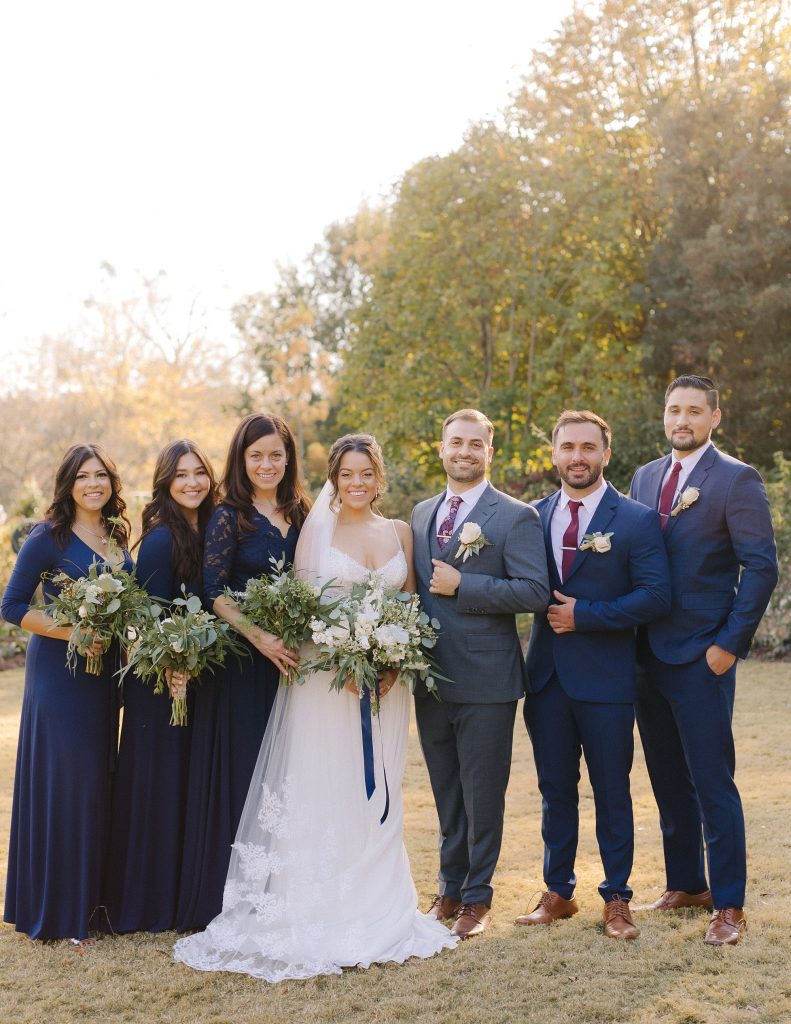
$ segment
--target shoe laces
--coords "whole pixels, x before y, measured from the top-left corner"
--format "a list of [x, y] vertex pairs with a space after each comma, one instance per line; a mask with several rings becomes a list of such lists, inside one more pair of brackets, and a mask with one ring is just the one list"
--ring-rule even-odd
[[433, 909], [441, 904], [443, 897], [441, 894], [436, 893], [432, 895], [431, 902], [429, 910]]
[[629, 903], [618, 895], [607, 903], [609, 917], [620, 917], [627, 920], [629, 916]]
[[714, 909], [712, 916], [712, 922], [720, 921], [732, 927], [737, 927], [738, 923], [735, 918], [735, 908], [723, 908], [721, 909]]
[[456, 917], [457, 919], [465, 916], [469, 916], [475, 919], [476, 921], [479, 920], [478, 915], [473, 904], [463, 904], [457, 912]]

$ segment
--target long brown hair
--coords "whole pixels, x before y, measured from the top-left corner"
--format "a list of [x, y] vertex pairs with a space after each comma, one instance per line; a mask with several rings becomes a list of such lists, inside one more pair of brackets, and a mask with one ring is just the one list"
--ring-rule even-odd
[[367, 456], [371, 462], [377, 486], [377, 496], [371, 504], [374, 511], [379, 512], [378, 499], [387, 491], [387, 484], [383, 454], [381, 448], [373, 435], [369, 434], [349, 434], [337, 439], [331, 446], [328, 457], [327, 477], [333, 488], [330, 500], [330, 505], [334, 510], [339, 494], [338, 484], [342, 458], [348, 453], [353, 452], [363, 454]]
[[[61, 550], [67, 544], [76, 513], [76, 508], [72, 495], [77, 475], [83, 464], [92, 458], [98, 459], [107, 471], [111, 485], [111, 496], [103, 507], [101, 514], [109, 533], [121, 548], [125, 548], [128, 542], [131, 526], [126, 516], [126, 504], [121, 495], [121, 483], [116, 466], [104, 448], [99, 443], [79, 443], [71, 446], [66, 452], [56, 472], [53, 500], [45, 514], [45, 519], [51, 523], [53, 537]], [[111, 516], [120, 520], [116, 525], [107, 523]]]
[[221, 483], [223, 500], [236, 510], [240, 529], [248, 532], [254, 529], [251, 519], [253, 504], [253, 487], [247, 475], [245, 464], [245, 451], [261, 437], [276, 434], [281, 438], [286, 454], [286, 466], [284, 475], [277, 488], [277, 506], [287, 521], [300, 529], [312, 504], [301, 482], [296, 446], [292, 432], [285, 420], [274, 414], [252, 413], [242, 420], [235, 431], [229, 447]]
[[[200, 579], [205, 530], [217, 499], [217, 483], [211, 463], [201, 448], [194, 442], [188, 439], [181, 439], [170, 443], [161, 450], [155, 464], [152, 487], [152, 497], [142, 510], [142, 532], [138, 544], [157, 527], [167, 527], [171, 532], [174, 576], [178, 583], [187, 583]], [[181, 507], [170, 494], [170, 488], [177, 473], [179, 460], [186, 454], [194, 454], [201, 462], [209, 478], [209, 492], [198, 507], [198, 526], [197, 531], [190, 526], [182, 512]]]

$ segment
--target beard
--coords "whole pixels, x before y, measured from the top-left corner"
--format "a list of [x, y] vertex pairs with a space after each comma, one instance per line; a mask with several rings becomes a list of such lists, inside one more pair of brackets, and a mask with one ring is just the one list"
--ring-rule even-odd
[[673, 450], [686, 452], [694, 450], [704, 445], [709, 438], [698, 438], [692, 433], [682, 436], [678, 436], [674, 433], [671, 437], [671, 445]]
[[597, 465], [586, 467], [587, 471], [586, 476], [575, 479], [571, 478], [570, 467], [562, 469], [558, 468], [558, 472], [562, 480], [567, 486], [573, 490], [582, 490], [593, 486], [601, 478], [603, 471], [603, 463], [600, 461]]
[[471, 481], [478, 481], [483, 479], [485, 475], [486, 467], [484, 462], [472, 464], [457, 465], [449, 461], [445, 467], [447, 475], [451, 480], [461, 483], [467, 483]]

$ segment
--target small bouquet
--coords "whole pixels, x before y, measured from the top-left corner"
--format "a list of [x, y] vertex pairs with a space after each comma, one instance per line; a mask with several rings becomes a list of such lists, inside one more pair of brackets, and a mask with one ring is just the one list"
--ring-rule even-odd
[[247, 653], [245, 646], [237, 639], [231, 626], [203, 609], [199, 597], [187, 594], [182, 584], [182, 597], [172, 600], [168, 614], [163, 616], [161, 607], [153, 606], [157, 611], [140, 631], [127, 664], [121, 672], [121, 678], [132, 669], [143, 682], [153, 681], [155, 694], [162, 693], [167, 684], [171, 694], [171, 726], [187, 726], [186, 687], [181, 693], [170, 687], [169, 678], [174, 673], [179, 673], [192, 680], [205, 670], [213, 671], [214, 666], [223, 664], [226, 656], [229, 652], [239, 656]]
[[[227, 596], [235, 601], [246, 618], [256, 626], [279, 637], [288, 649], [295, 649], [309, 634], [309, 624], [313, 619], [325, 620], [337, 602], [327, 602], [326, 593], [333, 585], [331, 580], [320, 587], [299, 576], [293, 569], [285, 570], [285, 561], [269, 558], [273, 565], [273, 573], [250, 579], [242, 592], [226, 591]], [[290, 668], [288, 674], [281, 676], [281, 683], [290, 684], [299, 676], [296, 670]]]
[[428, 691], [437, 696], [436, 678], [447, 678], [439, 673], [430, 652], [435, 645], [440, 624], [421, 610], [419, 599], [416, 595], [385, 587], [376, 575], [372, 574], [367, 580], [354, 586], [348, 596], [339, 601], [329, 614], [327, 621], [316, 618], [310, 622], [312, 640], [320, 651], [300, 669], [304, 675], [316, 670], [334, 672], [331, 687], [340, 691], [348, 682], [353, 682], [361, 696], [365, 686], [370, 692], [372, 713], [377, 714], [379, 705], [378, 684], [379, 673], [388, 669], [398, 669], [402, 683], [410, 685], [413, 692], [418, 679], [422, 680]]
[[[73, 627], [68, 643], [67, 662], [73, 673], [76, 667], [77, 655], [86, 651], [86, 671], [97, 676], [102, 673], [103, 655], [115, 639], [125, 646], [136, 639], [138, 631], [151, 616], [153, 607], [150, 598], [137, 582], [133, 574], [121, 569], [112, 569], [106, 562], [94, 561], [90, 566], [86, 575], [74, 579], [62, 572], [50, 577], [58, 592], [46, 609], [58, 625]], [[102, 653], [94, 654], [89, 651], [96, 640], [101, 641]]]

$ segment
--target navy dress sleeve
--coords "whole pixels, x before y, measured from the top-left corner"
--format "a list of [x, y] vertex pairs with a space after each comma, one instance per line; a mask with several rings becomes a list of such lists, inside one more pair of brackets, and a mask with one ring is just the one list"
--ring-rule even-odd
[[168, 601], [179, 595], [181, 583], [176, 581], [172, 560], [172, 532], [166, 527], [158, 527], [145, 536], [139, 549], [136, 571], [137, 581], [153, 597]]
[[222, 595], [225, 588], [232, 585], [233, 568], [239, 543], [236, 511], [221, 503], [215, 510], [208, 525], [205, 538], [203, 566], [203, 584], [206, 601], [210, 608], [216, 598]]
[[53, 537], [49, 524], [42, 523], [35, 526], [22, 545], [9, 581], [2, 598], [2, 616], [5, 620], [18, 626], [30, 608], [31, 602], [45, 572], [52, 570], [58, 561], [59, 551]]

